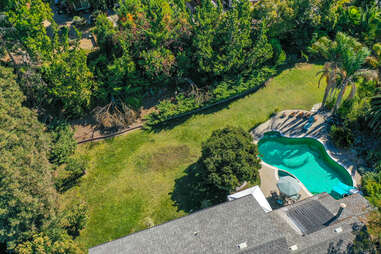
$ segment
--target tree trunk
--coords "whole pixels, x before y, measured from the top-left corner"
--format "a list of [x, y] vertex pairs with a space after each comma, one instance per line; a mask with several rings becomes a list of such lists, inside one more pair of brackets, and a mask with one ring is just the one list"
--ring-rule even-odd
[[327, 85], [325, 89], [324, 96], [322, 102], [322, 106], [320, 107], [324, 107], [324, 105], [325, 105], [330, 92], [333, 87], [332, 85], [334, 81], [330, 78], [332, 77], [328, 77], [327, 80]]
[[351, 91], [349, 97], [349, 99], [353, 99], [355, 96], [357, 88], [356, 90], [356, 85], [353, 81], [351, 88]]
[[341, 102], [343, 98], [343, 96], [345, 92], [347, 84], [347, 80], [344, 80], [343, 84], [337, 99], [336, 102], [335, 107], [333, 109], [333, 113], [336, 113], [341, 104]]
[[321, 107], [323, 108], [324, 107], [330, 90], [329, 87], [329, 85], [327, 84], [324, 94], [324, 97], [323, 98]]

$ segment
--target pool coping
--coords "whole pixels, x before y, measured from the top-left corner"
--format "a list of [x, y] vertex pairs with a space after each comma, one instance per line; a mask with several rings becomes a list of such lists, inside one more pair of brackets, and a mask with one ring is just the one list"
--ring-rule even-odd
[[[350, 176], [354, 187], [359, 186], [355, 178], [356, 174], [352, 174], [351, 170], [340, 161], [340, 158], [334, 158], [333, 154], [328, 145], [328, 143], [330, 140], [327, 134], [324, 133], [318, 137], [304, 133], [296, 135], [290, 134], [286, 134], [277, 128], [273, 128], [270, 124], [274, 119], [278, 117], [285, 112], [295, 111], [298, 112], [310, 112], [315, 114], [319, 114], [316, 112], [301, 110], [286, 110], [280, 112], [252, 130], [251, 129], [250, 133], [253, 138], [253, 141], [256, 145], [262, 137], [263, 138], [264, 134], [270, 132], [278, 132], [282, 137], [291, 138], [311, 138], [321, 143], [323, 146], [327, 154], [332, 160], [345, 169]], [[261, 158], [261, 162], [268, 166], [272, 168], [277, 168], [265, 162]], [[259, 130], [261, 126], [264, 131], [255, 132], [258, 128]], [[295, 178], [301, 183], [302, 183], [299, 179]], [[304, 185], [304, 183], [302, 187], [306, 188]], [[264, 125], [267, 128], [263, 128]], [[309, 190], [308, 193], [312, 193]], [[325, 124], [325, 121], [322, 122]], [[288, 171], [286, 172], [291, 174]]]

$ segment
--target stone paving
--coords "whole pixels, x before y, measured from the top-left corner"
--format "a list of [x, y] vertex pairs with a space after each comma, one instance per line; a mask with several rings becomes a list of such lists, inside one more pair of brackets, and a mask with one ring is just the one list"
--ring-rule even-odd
[[[321, 106], [318, 104], [313, 107], [311, 111], [299, 110], [289, 110], [281, 111], [264, 123], [260, 125], [251, 131], [255, 144], [261, 139], [264, 133], [271, 131], [276, 131], [287, 137], [307, 137], [314, 138], [321, 142], [325, 147], [328, 153], [334, 160], [347, 169], [347, 170], [351, 175], [355, 185], [361, 184], [361, 177], [357, 170], [358, 166], [358, 159], [355, 150], [344, 150], [336, 148], [329, 138], [328, 131], [328, 125], [327, 123], [330, 117], [330, 113], [317, 110]], [[272, 166], [262, 163], [262, 167], [260, 171], [261, 181], [261, 186], [260, 186], [266, 197], [270, 197], [272, 192], [279, 193], [276, 186], [277, 178], [277, 174]], [[306, 130], [303, 128], [308, 122], [310, 115], [316, 119], [311, 126]], [[303, 191], [301, 199], [305, 198], [311, 195], [308, 191], [301, 190]], [[301, 117], [300, 112], [309, 115], [306, 117]]]

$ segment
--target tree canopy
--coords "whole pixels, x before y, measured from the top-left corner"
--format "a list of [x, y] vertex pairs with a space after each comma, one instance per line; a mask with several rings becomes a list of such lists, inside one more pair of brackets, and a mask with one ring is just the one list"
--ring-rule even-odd
[[201, 164], [205, 172], [207, 182], [221, 190], [225, 194], [234, 191], [236, 187], [242, 185], [245, 181], [255, 183], [259, 181], [258, 169], [260, 168], [260, 160], [257, 156], [257, 146], [252, 143], [252, 139], [249, 133], [240, 128], [234, 127], [228, 127], [226, 128], [214, 131], [211, 136], [202, 146], [202, 155], [200, 159]]
[[24, 97], [15, 81], [11, 70], [6, 68], [0, 67], [0, 144], [0, 152], [2, 156], [0, 156], [0, 222], [1, 226], [0, 231], [0, 242], [7, 243], [8, 248], [12, 250], [18, 243], [28, 239], [48, 225], [55, 216], [56, 212], [56, 192], [53, 187], [52, 170], [47, 157], [47, 153], [49, 150], [49, 137], [44, 131], [44, 127], [37, 119], [36, 115], [30, 110], [22, 106]]

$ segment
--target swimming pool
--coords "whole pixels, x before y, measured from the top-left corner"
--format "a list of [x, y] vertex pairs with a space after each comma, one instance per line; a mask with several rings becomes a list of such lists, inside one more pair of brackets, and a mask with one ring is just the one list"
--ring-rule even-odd
[[312, 194], [316, 194], [326, 192], [333, 195], [332, 188], [340, 182], [353, 187], [353, 182], [351, 177], [345, 168], [336, 163], [327, 153], [323, 145], [317, 140], [310, 138], [289, 138], [283, 137], [277, 132], [268, 132], [262, 137], [258, 143], [258, 148], [261, 159], [268, 164], [288, 172], [297, 177]]

